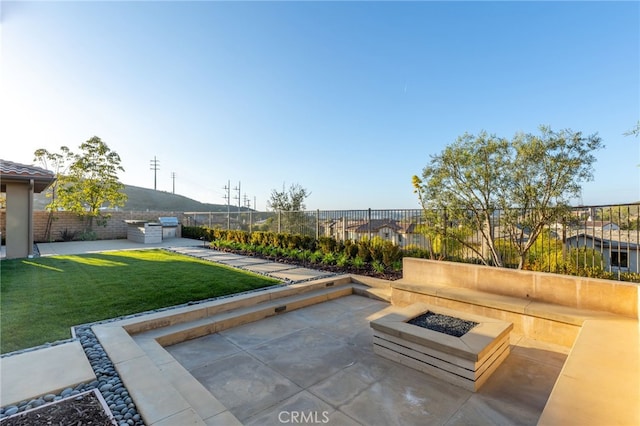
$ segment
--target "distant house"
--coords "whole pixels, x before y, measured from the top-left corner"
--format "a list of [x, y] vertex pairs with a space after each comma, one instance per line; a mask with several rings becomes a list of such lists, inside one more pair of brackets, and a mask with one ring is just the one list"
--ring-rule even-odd
[[338, 219], [333, 219], [328, 221], [323, 224], [322, 228], [324, 231], [323, 235], [327, 237], [333, 238], [339, 241], [344, 241], [354, 237], [349, 237], [349, 230], [356, 226], [364, 222], [361, 220], [357, 220], [342, 218]]
[[610, 221], [596, 221], [588, 220], [580, 227], [588, 230], [592, 229], [596, 230], [609, 231], [617, 231], [621, 228], [616, 224]]
[[428, 247], [428, 242], [426, 236], [422, 233], [418, 231], [418, 225], [415, 223], [402, 223], [394, 219], [373, 219], [370, 221], [366, 220], [338, 219], [327, 222], [323, 225], [324, 235], [342, 241], [346, 240], [359, 241], [368, 238], [379, 238], [386, 241], [389, 241], [398, 246], [404, 248], [408, 246]]
[[414, 223], [410, 223], [402, 228], [401, 233], [403, 237], [402, 241], [403, 241], [402, 247], [405, 248], [409, 246], [415, 246], [425, 248], [430, 246], [429, 240], [424, 232], [419, 232], [419, 224]]
[[359, 223], [352, 224], [346, 228], [347, 239], [360, 240], [365, 237], [372, 238], [378, 237], [386, 241], [390, 241], [397, 245], [402, 245], [402, 228], [394, 219], [373, 219], [370, 221], [366, 221]]
[[559, 238], [567, 228], [564, 223], [556, 222], [555, 222], [548, 224], [547, 229], [550, 231], [551, 235], [555, 237], [555, 238]]
[[608, 233], [600, 231], [596, 234], [586, 233], [583, 232], [565, 239], [567, 248], [579, 248], [584, 247], [593, 249], [601, 253], [603, 257], [605, 265], [605, 269], [614, 272], [632, 272], [636, 273], [640, 272], [640, 246], [637, 235], [629, 235], [619, 232], [610, 237]]

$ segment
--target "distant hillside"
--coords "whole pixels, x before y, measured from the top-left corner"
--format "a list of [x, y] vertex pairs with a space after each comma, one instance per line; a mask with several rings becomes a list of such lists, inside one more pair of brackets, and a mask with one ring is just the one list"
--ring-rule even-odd
[[[129, 211], [171, 211], [175, 212], [196, 211], [202, 212], [217, 211], [227, 211], [227, 205], [202, 203], [192, 199], [179, 195], [166, 192], [128, 185], [125, 185], [124, 192], [128, 195], [128, 200], [125, 206], [120, 210]], [[46, 206], [50, 201], [44, 194], [34, 194], [34, 210], [44, 210]]]

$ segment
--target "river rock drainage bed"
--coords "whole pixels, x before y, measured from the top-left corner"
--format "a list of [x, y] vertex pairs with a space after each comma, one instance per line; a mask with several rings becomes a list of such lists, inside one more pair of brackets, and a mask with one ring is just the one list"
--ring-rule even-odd
[[374, 353], [404, 365], [429, 374], [474, 392], [480, 388], [510, 353], [509, 344], [509, 335], [513, 327], [512, 323], [435, 306], [424, 303], [417, 303], [400, 308], [370, 323], [374, 333], [373, 345]]

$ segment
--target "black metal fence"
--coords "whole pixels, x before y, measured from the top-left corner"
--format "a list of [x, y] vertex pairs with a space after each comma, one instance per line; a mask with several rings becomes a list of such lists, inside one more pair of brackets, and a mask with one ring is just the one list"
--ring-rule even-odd
[[[378, 239], [389, 241], [406, 250], [425, 250], [430, 257], [486, 262], [488, 251], [497, 251], [502, 265], [516, 267], [523, 258], [522, 251], [530, 236], [529, 221], [526, 214], [514, 217], [512, 212], [494, 211], [482, 225], [474, 225], [471, 212], [424, 211], [420, 209], [369, 210], [332, 210], [259, 212], [255, 211], [223, 212], [184, 212], [185, 225], [215, 228], [300, 234], [317, 238], [325, 236], [341, 241], [349, 240]], [[560, 268], [598, 268], [612, 273], [640, 272], [640, 204], [583, 206], [570, 209], [544, 226], [541, 232], [530, 245], [524, 263], [544, 271], [556, 271]]]

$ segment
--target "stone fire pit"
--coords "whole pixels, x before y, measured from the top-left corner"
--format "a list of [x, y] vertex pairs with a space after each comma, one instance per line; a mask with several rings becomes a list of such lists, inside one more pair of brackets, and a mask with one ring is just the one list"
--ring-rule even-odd
[[[374, 332], [374, 353], [417, 370], [422, 371], [474, 392], [480, 388], [510, 353], [509, 344], [509, 334], [513, 327], [512, 323], [422, 303], [415, 303], [386, 315], [369, 323]], [[413, 319], [429, 312], [478, 324], [459, 337], [408, 323]]]

